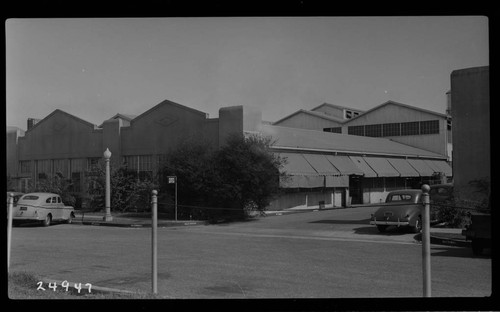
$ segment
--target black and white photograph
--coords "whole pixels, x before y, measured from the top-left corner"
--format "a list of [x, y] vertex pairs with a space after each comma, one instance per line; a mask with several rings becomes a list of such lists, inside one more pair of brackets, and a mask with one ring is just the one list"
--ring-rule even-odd
[[[6, 105], [7, 297], [15, 303], [43, 300], [44, 304], [69, 299], [87, 301], [174, 302], [207, 299], [202, 302], [237, 302], [251, 305], [266, 299], [293, 300], [300, 308], [309, 309], [303, 299], [347, 300], [355, 310], [357, 300], [397, 300], [399, 309], [415, 310], [414, 299], [444, 298], [439, 309], [457, 308], [455, 299], [491, 299], [493, 294], [491, 213], [490, 118], [490, 18], [479, 15], [421, 16], [282, 16], [6, 18], [5, 22], [6, 78]], [[379, 305], [372, 309], [390, 309]]]

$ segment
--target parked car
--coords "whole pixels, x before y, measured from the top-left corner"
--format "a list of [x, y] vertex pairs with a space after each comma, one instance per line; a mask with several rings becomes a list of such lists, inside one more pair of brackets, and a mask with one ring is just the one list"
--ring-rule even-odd
[[49, 226], [53, 222], [60, 221], [68, 223], [71, 223], [75, 215], [73, 206], [66, 206], [62, 201], [59, 195], [51, 193], [29, 193], [22, 196], [18, 201], [13, 210], [13, 223], [19, 223], [25, 221], [39, 221], [45, 226]]
[[[422, 191], [419, 189], [406, 189], [404, 190], [399, 190], [388, 193], [385, 204], [373, 214], [372, 213], [370, 224], [376, 225], [380, 232], [384, 232], [390, 226], [406, 226], [410, 228], [412, 232], [417, 233], [421, 231], [422, 227]], [[452, 198], [453, 188], [452, 184], [439, 184], [430, 186], [429, 196], [431, 205], [430, 218], [431, 216], [430, 224], [438, 223], [435, 208], [440, 204]]]
[[370, 224], [372, 225], [376, 225], [380, 232], [385, 232], [389, 226], [404, 226], [409, 227], [412, 231], [416, 233], [420, 231], [422, 227], [421, 209], [422, 207], [422, 191], [417, 189], [408, 189], [389, 192], [386, 198], [385, 204], [381, 207], [373, 214], [372, 213]]
[[9, 201], [9, 197], [11, 193], [13, 197], [13, 204], [15, 205], [19, 199], [23, 195], [25, 194], [21, 192], [7, 192], [6, 194], [7, 204], [8, 206]]
[[6, 205], [7, 218], [8, 216], [9, 198], [11, 194], [13, 198], [13, 207], [15, 206], [20, 197], [23, 197], [21, 196], [25, 194], [24, 193], [18, 192], [7, 192], [6, 199], [7, 207]]

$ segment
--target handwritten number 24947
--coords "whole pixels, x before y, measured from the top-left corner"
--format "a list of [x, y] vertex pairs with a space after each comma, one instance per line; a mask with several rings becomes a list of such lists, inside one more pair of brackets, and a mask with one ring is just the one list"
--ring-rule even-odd
[[[70, 284], [69, 282], [65, 281], [63, 281], [60, 286], [67, 291], [69, 290]], [[82, 284], [80, 283], [74, 283], [73, 289], [74, 288], [80, 293], [82, 289]], [[53, 282], [54, 283], [48, 283], [48, 288], [54, 290], [52, 291], [56, 291], [57, 287], [57, 283]], [[38, 285], [37, 290], [45, 291], [46, 290], [43, 286], [43, 282], [41, 281], [36, 284]], [[88, 292], [91, 293], [91, 286], [93, 286], [89, 283], [87, 283], [83, 286], [85, 286], [88, 288]]]

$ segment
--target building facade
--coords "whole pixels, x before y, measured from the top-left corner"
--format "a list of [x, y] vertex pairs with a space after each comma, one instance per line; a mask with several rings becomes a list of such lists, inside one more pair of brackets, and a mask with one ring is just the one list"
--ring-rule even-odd
[[456, 70], [451, 73], [451, 111], [454, 123], [453, 132], [453, 143], [454, 147], [453, 156], [454, 184], [455, 197], [476, 202], [487, 201], [490, 193], [491, 173], [490, 124], [489, 66]]
[[[209, 118], [208, 114], [171, 101], [165, 100], [138, 116], [117, 114], [98, 126], [58, 109], [31, 126], [27, 131], [7, 128], [7, 174], [14, 182], [14, 190], [24, 191], [41, 180], [57, 175], [71, 181], [74, 193], [84, 198], [88, 187], [88, 179], [103, 160], [103, 152], [108, 148], [112, 153], [111, 162], [115, 165], [125, 164], [140, 177], [153, 177], [158, 171], [163, 157], [181, 142], [192, 139], [208, 142], [217, 148], [225, 144], [226, 138], [233, 133], [271, 137], [273, 141], [272, 151], [288, 159], [284, 169], [289, 178], [280, 181], [281, 193], [268, 209], [281, 209], [306, 206], [331, 207], [367, 203], [377, 203], [383, 200], [388, 191], [398, 188], [418, 187], [422, 183], [429, 183], [452, 175], [446, 155], [401, 143], [386, 138], [343, 134], [262, 123], [262, 113], [256, 108], [242, 106], [224, 107], [220, 109], [218, 118]], [[354, 121], [363, 116], [363, 112], [351, 110], [347, 115], [345, 108], [334, 108], [324, 105], [311, 112], [315, 117]]]
[[336, 105], [325, 103], [309, 111], [305, 110], [300, 110], [275, 122], [274, 125], [281, 126], [315, 130], [361, 136], [378, 137], [387, 138], [391, 140], [447, 156], [448, 161], [451, 161], [452, 149], [451, 126], [451, 116], [392, 101], [388, 101], [367, 111], [363, 111]]

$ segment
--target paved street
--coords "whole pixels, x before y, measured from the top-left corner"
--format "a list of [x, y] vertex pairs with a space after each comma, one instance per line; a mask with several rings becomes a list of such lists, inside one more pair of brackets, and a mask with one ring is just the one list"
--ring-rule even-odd
[[[369, 217], [376, 207], [320, 211], [261, 218], [253, 221], [214, 225], [158, 228], [158, 290], [160, 295], [175, 298], [291, 298], [422, 297], [421, 245], [414, 241], [415, 234], [396, 230], [382, 235], [369, 223]], [[78, 225], [55, 225], [50, 227], [18, 227], [13, 229], [11, 270], [36, 272], [47, 278], [92, 284], [97, 286], [147, 292], [151, 290], [151, 228], [126, 228]], [[437, 245], [432, 245], [432, 295], [437, 297], [458, 296], [489, 296], [491, 292], [491, 260], [489, 256], [473, 257], [470, 249]]]

